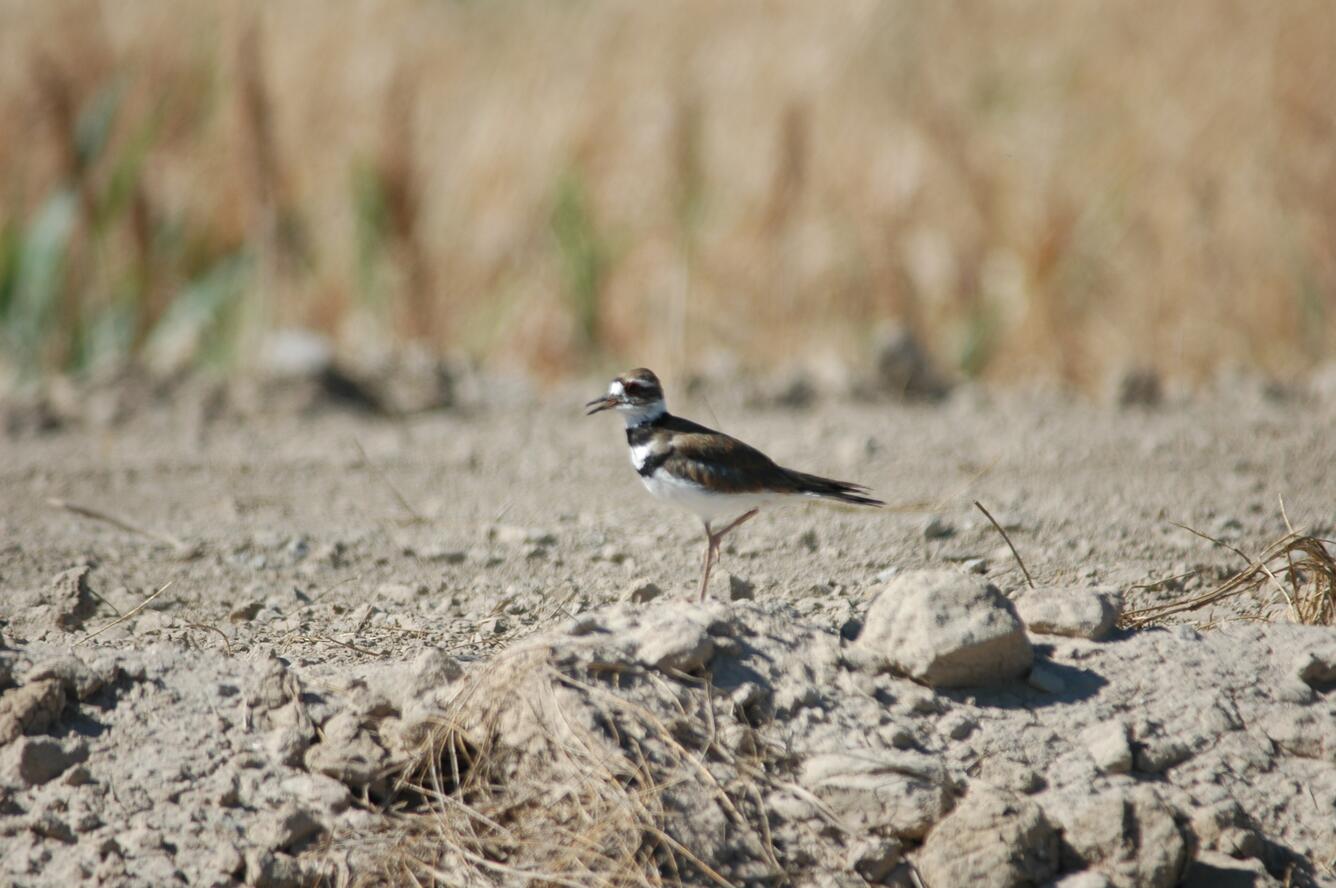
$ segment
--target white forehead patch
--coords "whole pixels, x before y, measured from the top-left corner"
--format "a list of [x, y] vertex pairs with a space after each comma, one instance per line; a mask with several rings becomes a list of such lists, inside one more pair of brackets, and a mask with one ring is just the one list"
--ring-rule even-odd
[[609, 395], [616, 397], [620, 397], [623, 393], [624, 389], [622, 382], [619, 380], [614, 380], [610, 383], [609, 390]]

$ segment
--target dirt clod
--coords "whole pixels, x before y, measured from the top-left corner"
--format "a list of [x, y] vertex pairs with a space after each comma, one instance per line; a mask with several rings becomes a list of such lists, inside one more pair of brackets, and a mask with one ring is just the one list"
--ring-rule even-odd
[[[701, 552], [700, 525], [642, 494], [618, 426], [582, 416], [585, 388], [506, 396], [466, 414], [312, 409], [290, 415], [258, 397], [245, 423], [226, 410], [197, 430], [171, 402], [145, 401], [92, 446], [76, 399], [68, 426], [6, 441], [0, 467], [0, 752], [0, 882], [27, 885], [405, 883], [496, 883], [745, 884], [913, 885], [925, 866], [969, 867], [941, 849], [970, 846], [997, 872], [1063, 886], [1153, 884], [1250, 872], [1260, 884], [1333, 886], [1336, 664], [1327, 625], [1330, 601], [1331, 432], [1305, 401], [1234, 392], [1229, 400], [1173, 398], [1172, 408], [1115, 410], [1046, 394], [1005, 394], [968, 383], [940, 405], [847, 397], [812, 375], [822, 394], [801, 411], [740, 408], [712, 383], [710, 410], [682, 395], [674, 410], [735, 432], [790, 465], [870, 484], [888, 509], [769, 508], [729, 538], [706, 603], [694, 602]], [[136, 533], [44, 505], [48, 494], [73, 495], [203, 546], [185, 561]], [[999, 519], [1040, 589], [1032, 594], [1010, 550], [970, 506], [976, 497]], [[68, 620], [58, 626], [52, 578], [76, 564], [97, 564], [61, 581]], [[86, 641], [170, 580], [171, 594]], [[930, 515], [955, 529], [952, 537], [924, 540]], [[1108, 610], [1126, 602], [1121, 631], [1107, 631]], [[619, 600], [644, 579], [663, 594]]]
[[946, 570], [909, 572], [893, 578], [870, 607], [858, 644], [881, 654], [890, 666], [929, 685], [943, 687], [993, 684], [1014, 679], [1028, 670], [1034, 656], [1014, 607], [995, 589], [976, 576]]
[[97, 603], [88, 586], [88, 578], [92, 568], [84, 564], [62, 572], [54, 578], [50, 586], [49, 601], [53, 621], [60, 629], [71, 630], [79, 628], [96, 608]]

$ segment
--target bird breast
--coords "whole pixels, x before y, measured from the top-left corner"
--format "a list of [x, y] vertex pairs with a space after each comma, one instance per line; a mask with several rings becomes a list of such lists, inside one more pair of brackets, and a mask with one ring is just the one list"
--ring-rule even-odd
[[641, 443], [633, 444], [630, 448], [630, 456], [631, 464], [642, 477], [653, 473], [654, 468], [661, 464], [671, 448], [664, 443], [652, 438]]

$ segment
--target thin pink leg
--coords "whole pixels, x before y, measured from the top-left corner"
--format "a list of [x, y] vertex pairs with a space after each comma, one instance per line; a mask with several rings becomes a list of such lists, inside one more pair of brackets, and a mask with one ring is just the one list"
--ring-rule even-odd
[[751, 509], [717, 532], [711, 532], [708, 522], [705, 526], [707, 537], [707, 546], [703, 574], [699, 591], [698, 600], [704, 601], [712, 568], [718, 559], [720, 542], [725, 535], [756, 515], [759, 509]]
[[716, 539], [710, 530], [708, 522], [705, 526], [707, 538], [707, 544], [703, 566], [703, 571], [698, 594], [698, 600], [704, 601], [713, 564], [717, 556]]

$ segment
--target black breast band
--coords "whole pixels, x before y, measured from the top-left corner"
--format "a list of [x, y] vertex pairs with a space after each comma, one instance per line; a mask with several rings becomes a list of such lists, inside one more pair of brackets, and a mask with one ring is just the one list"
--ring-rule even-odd
[[[652, 420], [644, 422], [626, 429], [627, 444], [632, 448], [647, 445], [656, 433], [657, 427], [668, 414], [664, 413]], [[637, 470], [642, 477], [649, 477], [668, 460], [672, 453], [672, 447], [667, 447], [662, 452], [649, 454], [642, 465]]]
[[642, 477], [649, 477], [671, 457], [672, 453], [671, 448], [658, 453], [651, 453], [637, 470]]

